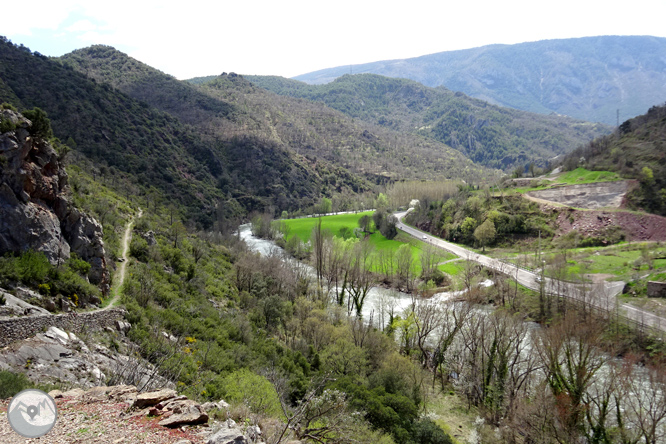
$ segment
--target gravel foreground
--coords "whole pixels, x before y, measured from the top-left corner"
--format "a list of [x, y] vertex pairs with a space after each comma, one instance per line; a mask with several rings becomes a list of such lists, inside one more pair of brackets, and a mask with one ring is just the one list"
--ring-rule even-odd
[[13, 431], [7, 417], [7, 410], [10, 400], [0, 400], [0, 444], [38, 443], [43, 444], [90, 443], [118, 444], [122, 443], [171, 444], [196, 444], [205, 443], [212, 430], [206, 426], [187, 427], [176, 429], [168, 429], [157, 424], [161, 418], [146, 416], [144, 412], [129, 410], [130, 404], [125, 402], [92, 402], [69, 398], [55, 399], [58, 410], [58, 419], [53, 429], [41, 438], [25, 439]]

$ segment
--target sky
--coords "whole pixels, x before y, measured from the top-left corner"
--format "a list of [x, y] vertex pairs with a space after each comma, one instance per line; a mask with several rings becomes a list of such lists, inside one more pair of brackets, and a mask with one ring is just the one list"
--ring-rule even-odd
[[27, 3], [14, 0], [2, 5], [3, 16], [0, 33], [12, 41], [48, 56], [57, 56], [95, 44], [109, 45], [155, 68], [181, 79], [232, 72], [243, 74], [294, 76], [321, 69], [385, 60], [406, 58], [446, 51], [471, 48], [492, 44], [512, 44], [540, 40], [605, 35], [648, 35], [666, 37], [666, 0], [560, 0], [548, 3], [531, 0], [439, 0], [399, 2], [367, 0], [340, 0], [324, 2], [296, 0], [233, 0], [176, 2], [147, 0], [84, 1], [78, 0], [33, 0]]

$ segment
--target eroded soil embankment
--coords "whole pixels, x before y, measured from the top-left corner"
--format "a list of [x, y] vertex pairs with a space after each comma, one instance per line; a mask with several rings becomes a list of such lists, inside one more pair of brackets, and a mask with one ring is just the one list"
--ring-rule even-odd
[[529, 196], [544, 201], [554, 202], [572, 207], [585, 209], [620, 208], [622, 205], [624, 197], [630, 189], [632, 185], [632, 181], [616, 181], [614, 182], [603, 182], [556, 187], [544, 190], [534, 191], [526, 193]]
[[578, 211], [570, 209], [561, 212], [557, 217], [558, 235], [563, 235], [573, 230], [577, 231], [585, 236], [602, 237], [607, 234], [609, 229], [617, 227], [622, 228], [627, 241], [666, 241], [666, 218], [661, 216], [649, 214], [640, 214], [618, 211]]

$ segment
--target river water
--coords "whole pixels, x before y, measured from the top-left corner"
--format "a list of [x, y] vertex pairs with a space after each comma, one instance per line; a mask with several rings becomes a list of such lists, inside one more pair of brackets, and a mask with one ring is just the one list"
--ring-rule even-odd
[[[376, 286], [371, 288], [366, 298], [362, 311], [363, 319], [367, 320], [374, 319], [373, 323], [379, 327], [382, 323], [382, 315], [390, 308], [396, 314], [401, 314], [412, 305], [414, 301], [412, 295], [392, 289]], [[252, 251], [258, 252], [262, 255], [280, 255], [287, 260], [295, 260], [289, 259], [287, 253], [273, 242], [268, 240], [255, 237], [252, 233], [250, 224], [244, 224], [239, 227], [241, 237]], [[431, 300], [442, 302], [463, 295], [464, 291], [447, 292], [437, 293], [432, 296]], [[312, 266], [300, 264], [307, 267], [309, 274], [313, 277], [316, 275]], [[492, 281], [485, 281], [480, 284], [486, 286], [492, 285]]]
[[[372, 287], [367, 296], [362, 312], [364, 321], [373, 323], [376, 327], [381, 328], [387, 322], [386, 314], [390, 308], [396, 315], [401, 314], [414, 303], [413, 297], [403, 292], [382, 287]], [[255, 237], [252, 233], [250, 224], [246, 224], [239, 227], [240, 236], [252, 251], [258, 252], [263, 255], [280, 254], [286, 261], [295, 261], [281, 248], [271, 241]], [[655, 397], [655, 388], [650, 386], [647, 382], [647, 372], [642, 366], [634, 365], [633, 370], [634, 384], [627, 394], [632, 398], [641, 397], [647, 398]], [[594, 392], [595, 387], [602, 386], [606, 383], [610, 369], [608, 362], [596, 373], [592, 388]], [[531, 349], [531, 335], [540, 329], [539, 325], [533, 322], [527, 322], [528, 329], [524, 338], [526, 347], [522, 353], [528, 353]], [[465, 291], [448, 292], [438, 293], [433, 296], [432, 300], [443, 302], [461, 296]], [[481, 313], [488, 313], [492, 311], [492, 307], [477, 307], [474, 311]], [[663, 444], [666, 431], [663, 422], [659, 427], [663, 438], [657, 441]], [[314, 269], [308, 265], [300, 263], [298, 265], [306, 267], [310, 275], [315, 278]], [[656, 397], [665, 396], [663, 392], [663, 385], [657, 390]], [[491, 286], [493, 282], [488, 280], [481, 283], [482, 286]], [[606, 356], [605, 361], [619, 361], [617, 359]], [[540, 374], [540, 378], [544, 378], [545, 374]], [[622, 410], [626, 407], [623, 401]]]

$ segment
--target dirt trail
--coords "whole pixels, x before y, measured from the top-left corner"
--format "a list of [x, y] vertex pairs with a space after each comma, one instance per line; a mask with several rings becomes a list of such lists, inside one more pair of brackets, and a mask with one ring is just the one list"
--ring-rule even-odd
[[[107, 306], [101, 310], [106, 310], [112, 308], [116, 304], [120, 297], [120, 292], [124, 282], [125, 278], [127, 265], [129, 260], [128, 256], [129, 246], [131, 238], [132, 229], [136, 218], [132, 218], [127, 224], [123, 237], [122, 246], [121, 261], [115, 276], [114, 283], [112, 290], [113, 297], [109, 302]], [[136, 219], [141, 218], [143, 213], [142, 209], [140, 207]]]

